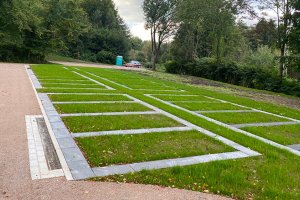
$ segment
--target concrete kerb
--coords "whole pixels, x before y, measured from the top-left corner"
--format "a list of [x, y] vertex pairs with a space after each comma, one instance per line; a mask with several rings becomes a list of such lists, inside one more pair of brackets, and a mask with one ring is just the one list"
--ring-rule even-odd
[[[39, 97], [36, 89], [40, 89], [38, 88], [36, 88], [32, 80], [35, 79], [38, 81], [38, 80], [35, 75], [32, 71], [28, 65], [24, 65], [26, 71], [29, 79], [31, 83], [36, 97], [40, 108], [43, 116], [50, 135], [52, 141], [55, 148], [65, 176], [67, 180], [74, 180], [69, 168], [67, 164], [61, 149], [59, 144], [58, 143], [56, 136], [55, 136], [52, 128], [48, 118], [46, 114], [46, 112]], [[31, 71], [33, 73], [28, 73]]]
[[[300, 156], [300, 152], [289, 147], [282, 145], [270, 140], [264, 138], [253, 134], [249, 132], [239, 129], [231, 125], [226, 124], [224, 123], [208, 117], [194, 111], [191, 111], [187, 109], [181, 107], [166, 101], [160, 99], [155, 97], [150, 94], [145, 94], [145, 96], [147, 96], [161, 102], [173, 107], [184, 111], [194, 115], [211, 122], [229, 129], [234, 131], [245, 135], [259, 140], [265, 143], [270, 145], [281, 149], [286, 150], [298, 156]], [[246, 108], [250, 108], [245, 106], [240, 105], [240, 106]], [[258, 111], [260, 111], [256, 109], [252, 109]]]

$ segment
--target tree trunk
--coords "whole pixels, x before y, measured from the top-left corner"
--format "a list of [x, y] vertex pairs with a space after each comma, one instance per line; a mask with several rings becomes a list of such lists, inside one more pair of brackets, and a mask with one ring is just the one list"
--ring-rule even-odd
[[156, 66], [157, 54], [156, 55], [155, 51], [152, 52], [151, 62], [152, 70], [155, 71], [156, 70]]

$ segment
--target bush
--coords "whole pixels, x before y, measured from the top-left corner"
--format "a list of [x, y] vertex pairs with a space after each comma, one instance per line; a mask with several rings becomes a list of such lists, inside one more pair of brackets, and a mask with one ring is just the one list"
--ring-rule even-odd
[[204, 59], [199, 59], [193, 62], [182, 63], [174, 61], [169, 61], [165, 64], [167, 72], [171, 73], [182, 74], [186, 74], [205, 78], [246, 87], [277, 92], [281, 92], [286, 94], [300, 96], [300, 84], [296, 82], [285, 80], [283, 83], [278, 76], [270, 71], [264, 68], [250, 67], [241, 67], [232, 62], [217, 62], [213, 59], [203, 58]]
[[115, 63], [116, 55], [113, 53], [108, 51], [102, 50], [98, 52], [96, 56], [96, 60], [101, 63], [113, 64]]

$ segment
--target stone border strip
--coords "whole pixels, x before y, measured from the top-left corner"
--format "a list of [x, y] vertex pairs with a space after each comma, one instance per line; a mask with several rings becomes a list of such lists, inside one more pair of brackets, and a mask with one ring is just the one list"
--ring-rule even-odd
[[111, 90], [115, 90], [115, 89], [104, 84], [95, 80], [88, 77], [84, 75], [83, 75], [80, 73], [73, 71], [72, 72], [78, 75], [91, 81], [98, 84], [99, 85], [103, 86], [108, 89]]
[[95, 113], [76, 113], [64, 114], [60, 114], [60, 117], [72, 117], [89, 116], [113, 116], [134, 115], [152, 115], [161, 114], [155, 111], [146, 111], [144, 112], [111, 112]]
[[153, 161], [137, 163], [122, 165], [114, 165], [106, 167], [100, 167], [92, 168], [93, 172], [98, 176], [100, 177], [119, 174], [123, 174], [137, 172], [144, 170], [150, 170], [168, 168], [176, 166], [185, 166], [197, 164], [210, 162], [212, 161], [225, 160], [243, 158], [249, 157], [249, 155], [239, 151], [238, 152], [234, 152], [215, 154], [206, 155], [200, 156], [188, 157], [184, 158], [170, 159], [155, 161]]
[[32, 180], [50, 178], [64, 176], [64, 173], [62, 169], [53, 170], [49, 170], [44, 152], [44, 149], [42, 143], [41, 137], [38, 129], [38, 125], [36, 121], [37, 118], [41, 118], [44, 116], [32, 116], [26, 115], [25, 118], [27, 130], [28, 145], [29, 151], [29, 159], [31, 176]]
[[42, 86], [35, 75], [32, 70], [28, 65], [26, 68], [28, 74], [31, 79], [32, 85], [33, 83], [34, 88], [38, 89], [42, 89]]
[[295, 145], [291, 145], [287, 146], [298, 151], [300, 151], [300, 144], [293, 144]]
[[234, 124], [231, 126], [238, 128], [253, 127], [263, 127], [276, 126], [287, 125], [291, 125], [300, 124], [299, 122], [272, 122], [270, 123], [259, 123], [243, 124]]
[[74, 180], [71, 173], [66, 161], [59, 144], [52, 128], [49, 120], [46, 114], [46, 112], [38, 95], [37, 90], [39, 88], [35, 88], [35, 86], [32, 81], [34, 79], [38, 80], [33, 72], [31, 75], [29, 72], [30, 66], [28, 65], [24, 65], [26, 71], [29, 79], [31, 83], [35, 94], [39, 105], [45, 121], [46, 125], [48, 129], [49, 134], [52, 140], [52, 142], [54, 146], [58, 157], [62, 167], [64, 173], [67, 180]]
[[72, 133], [72, 135], [74, 138], [81, 137], [93, 137], [97, 136], [116, 135], [128, 135], [152, 133], [165, 132], [185, 131], [187, 131], [193, 130], [192, 128], [186, 127], [168, 127], [166, 128], [161, 128], [143, 129], [124, 130], [107, 131], [95, 132], [77, 133]]
[[[231, 125], [226, 124], [222, 122], [216, 120], [203, 115], [199, 113], [194, 112], [171, 103], [160, 99], [151, 95], [152, 94], [144, 94], [144, 95], [161, 102], [172, 107], [179, 109], [196, 116], [206, 120], [229, 129], [242, 134], [259, 140], [265, 143], [270, 145], [281, 149], [286, 150], [298, 156], [300, 156], [300, 152], [295, 150], [291, 148], [280, 144], [262, 137], [255, 135], [251, 133], [237, 128]], [[246, 108], [248, 107], [244, 106], [242, 106]], [[256, 110], [258, 109], [253, 109]]]
[[77, 180], [80, 179], [84, 179], [95, 176], [94, 174], [79, 148], [73, 139], [71, 135], [57, 112], [54, 107], [47, 94], [41, 93], [38, 95], [41, 101], [52, 128], [61, 150], [72, 175], [73, 179]]

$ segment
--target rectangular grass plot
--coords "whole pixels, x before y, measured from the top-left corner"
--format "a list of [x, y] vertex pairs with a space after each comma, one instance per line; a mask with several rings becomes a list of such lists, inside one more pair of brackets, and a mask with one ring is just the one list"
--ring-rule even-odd
[[163, 115], [156, 114], [158, 115], [132, 115], [122, 116], [124, 115], [118, 116], [95, 116], [73, 117], [64, 117], [62, 118], [69, 130], [74, 133], [91, 132], [103, 131], [118, 130], [142, 129], [153, 128], [176, 127], [182, 126], [181, 124]]
[[116, 92], [117, 94], [117, 91], [113, 90], [107, 90], [103, 88], [104, 89], [94, 88], [89, 89], [83, 88], [44, 88], [37, 90], [42, 93], [112, 93]]
[[122, 95], [108, 95], [100, 94], [94, 95], [96, 94], [88, 95], [90, 94], [85, 95], [75, 94], [65, 94], [61, 95], [53, 94], [54, 95], [49, 95], [51, 100], [55, 102], [74, 101], [130, 101], [132, 100], [127, 97]]
[[165, 159], [186, 157], [233, 151], [235, 150], [223, 144], [196, 131], [189, 131], [185, 132], [150, 133], [141, 135], [104, 136], [85, 138], [76, 138], [77, 143], [85, 155], [92, 167], [99, 167], [117, 164], [124, 164]]
[[284, 126], [280, 126], [260, 127], [247, 127], [242, 129], [249, 132], [250, 132], [254, 134], [265, 138], [281, 144], [286, 145], [300, 144], [300, 125], [285, 125]]
[[285, 122], [289, 120], [282, 118], [266, 114], [262, 113], [206, 113], [204, 115], [222, 122], [229, 124], [241, 124], [258, 123], [262, 123], [281, 122]]
[[222, 103], [216, 102], [212, 101], [214, 102], [199, 102], [201, 103], [194, 102], [188, 103], [190, 102], [174, 102], [175, 105], [185, 108], [192, 111], [205, 111], [222, 110], [247, 110], [247, 109], [237, 106], [227, 103]]
[[55, 106], [56, 110], [60, 113], [93, 113], [112, 112], [129, 112], [146, 111], [150, 111], [151, 109], [141, 104], [137, 103], [125, 103], [119, 102], [121, 103], [116, 103], [110, 104], [107, 103], [95, 104], [55, 104]]
[[159, 95], [155, 96], [154, 94], [155, 97], [165, 101], [200, 101], [217, 102], [214, 100], [212, 100], [204, 96], [194, 95], [184, 95], [186, 96], [182, 95]]

